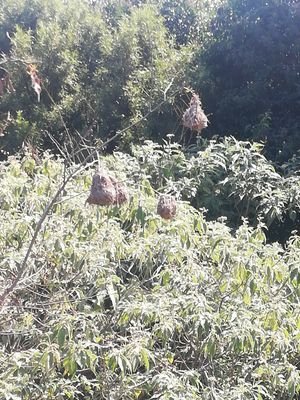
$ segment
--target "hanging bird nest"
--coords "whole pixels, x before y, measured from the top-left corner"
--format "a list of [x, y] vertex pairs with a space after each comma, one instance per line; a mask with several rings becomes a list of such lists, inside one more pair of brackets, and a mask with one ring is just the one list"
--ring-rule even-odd
[[204, 112], [202, 108], [202, 105], [200, 99], [198, 95], [194, 93], [190, 101], [190, 105], [188, 109], [184, 112], [182, 120], [183, 120], [183, 125], [186, 127], [199, 133], [205, 128], [208, 126], [208, 119]]
[[126, 186], [122, 182], [118, 182], [115, 178], [104, 171], [96, 172], [93, 177], [91, 189], [90, 194], [87, 200], [87, 204], [93, 204], [105, 206], [114, 205], [118, 206], [123, 204], [127, 202], [129, 198], [128, 192]]
[[173, 219], [176, 214], [176, 210], [177, 206], [176, 205], [176, 201], [174, 197], [169, 195], [161, 195], [159, 198], [157, 208], [157, 212], [163, 219], [167, 219], [168, 220]]
[[115, 204], [116, 198], [116, 190], [112, 182], [110, 177], [105, 171], [99, 171], [94, 174], [91, 187], [90, 194], [87, 200], [87, 204], [92, 204], [104, 206], [107, 206]]
[[122, 182], [118, 182], [114, 177], [110, 176], [111, 181], [115, 189], [116, 193], [115, 201], [114, 204], [117, 205], [121, 205], [125, 203], [129, 200], [129, 197], [128, 192], [126, 187]]
[[35, 65], [31, 64], [29, 64], [27, 68], [27, 73], [30, 75], [31, 79], [32, 87], [36, 93], [37, 94], [38, 102], [40, 102], [40, 96], [42, 89], [42, 85], [41, 87], [42, 82], [39, 76], [38, 75], [38, 71]]

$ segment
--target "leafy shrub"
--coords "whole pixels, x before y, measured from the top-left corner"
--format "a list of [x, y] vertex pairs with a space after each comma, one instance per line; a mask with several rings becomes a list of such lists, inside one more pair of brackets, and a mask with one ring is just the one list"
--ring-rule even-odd
[[[3, 121], [10, 115], [11, 120], [9, 128], [4, 123], [1, 141], [1, 146], [4, 151], [11, 151], [16, 147], [13, 139], [17, 113], [21, 112], [30, 129], [25, 138], [48, 148], [53, 146], [50, 135], [62, 145], [72, 141], [77, 142], [78, 132], [88, 140], [105, 138], [157, 108], [157, 112], [140, 124], [139, 129], [133, 129], [123, 137], [122, 145], [148, 137], [157, 138], [178, 124], [178, 119], [165, 118], [161, 118], [161, 114], [174, 115], [172, 105], [174, 94], [181, 90], [186, 65], [191, 54], [188, 48], [177, 49], [173, 41], [169, 36], [162, 17], [155, 6], [147, 5], [132, 8], [130, 13], [124, 12], [114, 28], [110, 24], [100, 5], [76, 1], [65, 2], [57, 1], [31, 5], [36, 13], [36, 19], [34, 24], [29, 15], [24, 18], [24, 23], [18, 25], [16, 17], [12, 19], [8, 32], [11, 39], [10, 48], [1, 61], [1, 74], [9, 73], [15, 89], [13, 93], [6, 93], [1, 97], [0, 114]], [[26, 69], [29, 64], [35, 64], [42, 82], [41, 102], [38, 103]], [[3, 9], [3, 20], [12, 12], [8, 6]], [[156, 107], [166, 99], [164, 106]], [[30, 131], [31, 127], [34, 135]]]
[[[268, 236], [273, 240], [285, 241], [290, 235], [293, 230], [298, 229], [300, 208], [299, 197], [300, 192], [299, 179], [297, 172], [296, 159], [286, 168], [287, 177], [282, 176], [275, 168], [262, 154], [263, 146], [257, 143], [244, 142], [228, 137], [221, 141], [199, 142], [198, 147], [193, 147], [186, 151], [176, 143], [167, 142], [163, 145], [158, 145], [152, 142], [148, 142], [144, 145], [134, 149], [134, 154], [143, 170], [146, 176], [151, 175], [151, 180], [156, 189], [170, 191], [187, 200], [191, 200], [193, 205], [198, 209], [205, 208], [209, 219], [214, 219], [225, 216], [232, 227], [238, 227], [244, 218], [248, 219], [253, 226], [263, 222], [269, 230]], [[287, 173], [287, 168], [294, 171], [290, 174]]]
[[[234, 234], [223, 222], [208, 222], [200, 211], [180, 201], [176, 218], [170, 222], [163, 221], [156, 213], [157, 198], [150, 183], [157, 175], [146, 174], [143, 159], [120, 154], [102, 159], [102, 164], [111, 169], [120, 180], [126, 180], [131, 192], [130, 205], [119, 208], [104, 208], [85, 205], [93, 172], [88, 170], [73, 178], [49, 215], [37, 239], [24, 276], [1, 310], [0, 353], [0, 397], [6, 399], [54, 399], [60, 398], [85, 399], [231, 399], [248, 398], [260, 400], [265, 398], [294, 400], [300, 391], [299, 352], [300, 239], [293, 235], [284, 248], [277, 244], [266, 244], [261, 227], [252, 228], [244, 222]], [[64, 163], [46, 154], [39, 162], [28, 156], [21, 159], [13, 158], [0, 165], [1, 183], [0, 285], [2, 291], [16, 276], [39, 217], [64, 174]], [[171, 159], [176, 159], [178, 172], [187, 161], [173, 144], [157, 150], [160, 171], [166, 171]], [[246, 152], [250, 146], [232, 142], [228, 152], [239, 146]], [[208, 156], [217, 145], [212, 143], [204, 153]]]

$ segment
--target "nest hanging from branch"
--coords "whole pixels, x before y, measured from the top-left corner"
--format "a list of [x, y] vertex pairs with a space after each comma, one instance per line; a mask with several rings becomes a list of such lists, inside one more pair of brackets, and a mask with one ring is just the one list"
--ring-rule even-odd
[[208, 119], [204, 112], [202, 108], [202, 105], [199, 97], [197, 94], [193, 94], [192, 99], [191, 97], [189, 108], [184, 112], [182, 120], [183, 120], [183, 125], [186, 127], [199, 133], [205, 128], [208, 126]]
[[127, 202], [129, 198], [128, 192], [126, 186], [122, 183], [117, 181], [115, 178], [104, 171], [94, 173], [91, 187], [90, 194], [87, 200], [87, 204], [92, 204], [104, 206], [115, 205], [119, 206]]
[[31, 64], [29, 64], [27, 68], [27, 73], [30, 75], [31, 79], [32, 87], [37, 95], [38, 101], [39, 103], [40, 101], [40, 96], [42, 89], [41, 84], [43, 83], [38, 75], [38, 71], [35, 65]]
[[169, 195], [161, 195], [159, 198], [157, 208], [157, 213], [164, 219], [165, 219], [169, 220], [174, 218], [176, 214], [177, 204], [176, 206], [176, 201], [174, 197]]
[[87, 204], [92, 204], [104, 206], [107, 206], [115, 204], [116, 198], [116, 190], [112, 182], [110, 177], [105, 171], [99, 171], [94, 174], [91, 187], [90, 194], [87, 200]]
[[122, 182], [118, 182], [114, 177], [110, 176], [111, 181], [115, 189], [116, 194], [114, 204], [117, 205], [121, 205], [125, 203], [129, 200], [129, 197], [128, 192], [126, 187]]

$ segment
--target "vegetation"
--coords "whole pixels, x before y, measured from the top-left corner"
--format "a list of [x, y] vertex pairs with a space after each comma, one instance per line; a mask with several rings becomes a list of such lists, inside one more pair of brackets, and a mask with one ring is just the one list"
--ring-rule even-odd
[[[1, 399], [54, 399], [58, 398], [125, 399], [241, 399], [292, 399], [300, 390], [299, 361], [300, 318], [299, 309], [300, 281], [300, 242], [298, 236], [291, 236], [284, 249], [278, 244], [266, 244], [262, 228], [251, 228], [246, 221], [233, 233], [223, 222], [208, 222], [203, 214], [184, 202], [179, 202], [177, 217], [170, 222], [164, 222], [157, 214], [155, 193], [144, 168], [138, 161], [145, 148], [137, 148], [138, 158], [118, 154], [105, 158], [100, 162], [121, 180], [126, 180], [131, 195], [130, 204], [120, 207], [102, 208], [85, 205], [91, 181], [92, 170], [85, 171], [70, 181], [64, 193], [54, 207], [36, 242], [26, 271], [17, 289], [6, 303], [1, 315]], [[40, 214], [56, 189], [64, 168], [63, 163], [46, 154], [38, 165], [29, 155], [2, 165], [1, 178], [1, 287], [14, 280]], [[147, 165], [155, 161], [155, 156], [148, 153]], [[158, 153], [161, 161], [169, 162]]]
[[[300, 146], [299, 137], [299, 118], [297, 108], [299, 97], [299, 88], [300, 76], [297, 66], [299, 62], [299, 33], [300, 13], [293, 1], [230, 0], [226, 6], [220, 10], [212, 25], [213, 40], [207, 46], [204, 52], [198, 52], [196, 59], [200, 59], [206, 70], [199, 83], [209, 109], [212, 114], [211, 127], [214, 132], [221, 134], [234, 134], [241, 139], [247, 138], [266, 141], [267, 145], [267, 154], [272, 158], [281, 162], [291, 157]], [[197, 68], [194, 75], [196, 80], [199, 73]]]
[[151, 182], [157, 190], [175, 191], [183, 199], [189, 201], [198, 209], [206, 209], [208, 218], [213, 220], [222, 216], [227, 218], [230, 226], [235, 229], [240, 225], [245, 217], [254, 227], [262, 222], [267, 229], [267, 239], [283, 242], [288, 239], [293, 230], [298, 229], [300, 220], [300, 189], [299, 175], [293, 170], [293, 166], [297, 168], [297, 160], [284, 166], [284, 175], [277, 172], [274, 167], [262, 154], [263, 147], [259, 143], [239, 142], [229, 136], [219, 143], [202, 141], [185, 152], [177, 143], [166, 143], [161, 146], [149, 141], [144, 145], [136, 149], [134, 153], [142, 162], [143, 171], [151, 177]]
[[[210, 116], [211, 123], [206, 135], [233, 135], [240, 139], [265, 140], [268, 157], [281, 162], [288, 160], [299, 148], [298, 132], [299, 128], [298, 104], [299, 96], [299, 9], [293, 0], [252, 1], [218, 0], [204, 1], [196, 0], [182, 1], [157, 0], [155, 5], [146, 1], [134, 1], [84, 2], [77, 0], [28, 1], [20, 0], [16, 3], [4, 0], [0, 15], [0, 47], [4, 58], [1, 64], [2, 77], [9, 72], [15, 91], [2, 95], [0, 109], [2, 130], [1, 151], [11, 152], [20, 147], [24, 138], [47, 148], [52, 145], [49, 133], [62, 143], [66, 141], [66, 124], [72, 140], [78, 131], [89, 138], [104, 138], [150, 111], [167, 98], [150, 117], [120, 140], [112, 144], [110, 150], [117, 145], [128, 149], [128, 143], [141, 141], [146, 138], [157, 141], [167, 133], [175, 133], [177, 139], [181, 138], [181, 115], [189, 99], [182, 91], [183, 86], [190, 86], [200, 93]], [[30, 85], [30, 79], [25, 69], [31, 63], [36, 64], [42, 83], [41, 103], [37, 104], [36, 96]], [[7, 123], [7, 112], [11, 117]]]
[[299, 6], [293, 0], [175, 0], [94, 0], [2, 0], [0, 11], [0, 314], [0, 400], [156, 400], [300, 400], [300, 153], [298, 104], [299, 100]]
[[[187, 50], [179, 51], [167, 33], [162, 17], [158, 15], [158, 10], [151, 6], [135, 7], [130, 14], [124, 14], [114, 29], [105, 20], [97, 4], [92, 6], [78, 0], [72, 0], [65, 3], [60, 1], [38, 2], [30, 7], [42, 8], [38, 22], [34, 27], [29, 15], [25, 16], [22, 26], [12, 23], [9, 32], [11, 36], [11, 47], [5, 67], [9, 71], [16, 93], [5, 93], [0, 109], [5, 120], [10, 111], [10, 120], [3, 132], [3, 149], [10, 152], [16, 150], [25, 138], [36, 144], [49, 146], [49, 134], [61, 143], [68, 139], [67, 127], [73, 141], [77, 140], [76, 131], [89, 138], [107, 138], [111, 133], [145, 114], [163, 100], [164, 96], [178, 92], [178, 85], [182, 82], [184, 68], [188, 54]], [[30, 78], [26, 72], [27, 64], [36, 64], [43, 83], [41, 103], [37, 103], [36, 96], [30, 85]], [[145, 137], [155, 130], [156, 113], [149, 122], [141, 125], [138, 131], [128, 132], [122, 143], [122, 147], [129, 141]], [[3, 19], [12, 13], [9, 1], [3, 13]], [[163, 130], [169, 125], [173, 126], [172, 121], [166, 121]], [[27, 1], [22, 4], [27, 13]], [[165, 104], [164, 109], [169, 110], [171, 105]], [[156, 111], [162, 114], [163, 108]], [[172, 102], [172, 94], [168, 102]]]

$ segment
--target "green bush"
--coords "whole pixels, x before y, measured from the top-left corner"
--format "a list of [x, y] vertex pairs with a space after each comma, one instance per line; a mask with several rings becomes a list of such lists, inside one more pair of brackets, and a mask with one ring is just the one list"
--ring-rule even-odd
[[239, 226], [245, 218], [249, 220], [250, 224], [256, 226], [261, 222], [266, 225], [268, 239], [283, 242], [288, 239], [292, 231], [298, 229], [300, 214], [300, 202], [299, 169], [296, 159], [285, 166], [285, 175], [276, 170], [273, 164], [262, 155], [263, 147], [260, 143], [241, 142], [232, 137], [228, 137], [218, 142], [214, 141], [208, 142], [204, 140], [198, 142], [198, 146], [194, 146], [185, 151], [178, 143], [166, 142], [162, 146], [149, 141], [145, 145], [134, 148], [133, 154], [140, 164], [138, 168], [142, 168], [146, 176], [151, 175], [151, 181], [157, 190], [163, 190], [172, 191], [185, 200], [191, 201], [197, 209], [206, 209], [208, 219], [214, 219], [221, 217], [226, 217], [231, 227], [235, 228]]
[[[21, 113], [29, 127], [28, 140], [35, 136], [35, 141], [45, 148], [54, 147], [49, 135], [61, 144], [65, 145], [71, 141], [78, 142], [78, 133], [91, 142], [95, 139], [106, 139], [122, 128], [146, 115], [157, 107], [157, 112], [145, 119], [138, 129], [132, 129], [122, 141], [123, 148], [133, 141], [137, 142], [145, 137], [157, 139], [178, 125], [178, 119], [168, 117], [175, 114], [172, 105], [175, 93], [180, 92], [190, 52], [188, 48], [177, 49], [164, 24], [164, 20], [155, 6], [147, 5], [132, 7], [130, 13], [123, 13], [115, 26], [111, 26], [108, 16], [99, 5], [86, 3], [75, 0], [64, 2], [59, 0], [51, 2], [42, 2], [38, 5], [34, 3], [30, 6], [36, 14], [35, 24], [31, 19], [31, 13], [25, 13], [23, 23], [18, 23], [18, 17], [11, 18], [9, 29], [5, 26], [11, 39], [10, 50], [4, 53], [2, 76], [8, 71], [15, 89], [12, 93], [7, 92], [1, 97], [0, 113], [1, 119], [5, 121], [9, 111], [11, 120], [9, 128], [3, 123], [5, 140], [1, 140], [1, 146], [4, 152], [16, 147], [8, 144], [13, 136], [17, 113]], [[37, 96], [31, 86], [30, 76], [26, 71], [29, 64], [35, 64], [42, 82], [41, 102], [37, 103]], [[8, 6], [2, 11], [4, 20], [13, 13]], [[166, 100], [164, 106], [156, 106]], [[19, 5], [25, 9], [27, 3]], [[115, 146], [119, 143], [115, 142], [111, 146]]]
[[[120, 208], [104, 208], [85, 205], [91, 181], [92, 170], [86, 170], [72, 179], [48, 216], [35, 244], [25, 272], [13, 294], [8, 297], [1, 311], [0, 352], [0, 397], [4, 399], [156, 399], [274, 399], [289, 400], [296, 399], [300, 392], [299, 362], [300, 316], [298, 307], [300, 291], [300, 236], [292, 235], [284, 248], [277, 244], [266, 244], [261, 227], [252, 228], [244, 222], [234, 234], [223, 222], [208, 222], [203, 214], [180, 200], [176, 219], [166, 223], [156, 215], [157, 197], [149, 181], [156, 179], [156, 171], [146, 174], [140, 149], [138, 158], [119, 153], [101, 160], [102, 166], [112, 170], [118, 179], [126, 182], [130, 192], [130, 203]], [[64, 163], [46, 154], [40, 161], [27, 156], [21, 159], [13, 158], [1, 165], [0, 211], [1, 225], [0, 245], [1, 293], [17, 274], [40, 215], [64, 175]], [[160, 167], [165, 174], [172, 158], [179, 169], [185, 161], [178, 147], [168, 145], [155, 153]], [[211, 145], [204, 154], [208, 155], [217, 144]], [[162, 152], [167, 160], [162, 166]], [[242, 151], [250, 151], [246, 144]]]

